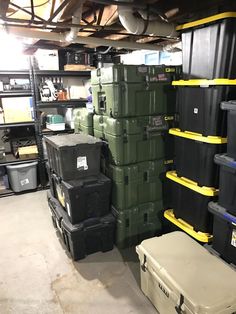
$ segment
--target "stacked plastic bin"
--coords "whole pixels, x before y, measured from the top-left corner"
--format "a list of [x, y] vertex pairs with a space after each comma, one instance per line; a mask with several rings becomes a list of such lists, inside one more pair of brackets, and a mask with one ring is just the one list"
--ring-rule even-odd
[[224, 259], [228, 262], [234, 264], [236, 267], [236, 101], [231, 101], [221, 103], [221, 108], [228, 111], [228, 130], [227, 134], [228, 138], [227, 149], [227, 154], [215, 155], [215, 163], [220, 166], [219, 196], [218, 202], [213, 202], [209, 203], [209, 211], [214, 215], [213, 232], [213, 239], [212, 248]]
[[50, 187], [50, 191], [48, 194], [48, 202], [51, 213], [54, 226], [58, 229], [61, 236], [68, 251], [74, 260], [82, 259], [87, 255], [99, 251], [108, 251], [113, 248], [115, 224], [115, 219], [110, 210], [111, 180], [100, 172], [100, 160], [102, 141], [91, 136], [83, 134], [67, 134], [47, 137], [45, 138], [47, 149], [49, 165], [48, 168]]
[[177, 105], [179, 116], [178, 127], [169, 131], [175, 138], [176, 171], [168, 172], [167, 177], [171, 181], [173, 192], [173, 199], [172, 208], [165, 212], [165, 217], [180, 228], [188, 233], [198, 240], [204, 242], [212, 241], [213, 216], [208, 211], [208, 202], [217, 200], [219, 184], [219, 167], [214, 162], [214, 156], [225, 151], [226, 147], [226, 113], [219, 107], [222, 100], [236, 99], [236, 53], [235, 49], [236, 23], [236, 13], [228, 12], [182, 25], [177, 28], [182, 32], [183, 62], [183, 80], [172, 82], [177, 89]]
[[169, 123], [173, 122], [176, 95], [175, 90], [171, 85], [172, 79], [178, 77], [181, 69], [177, 67], [153, 66], [114, 65], [108, 68], [98, 69], [92, 72], [92, 92], [95, 114], [93, 120], [94, 136], [105, 141], [103, 155], [104, 159], [103, 168], [106, 175], [112, 179], [112, 212], [117, 219], [116, 234], [116, 245], [121, 248], [137, 244], [145, 238], [151, 237], [162, 230], [163, 204], [163, 191], [162, 186], [167, 166], [169, 160], [173, 160], [173, 142], [168, 133]]

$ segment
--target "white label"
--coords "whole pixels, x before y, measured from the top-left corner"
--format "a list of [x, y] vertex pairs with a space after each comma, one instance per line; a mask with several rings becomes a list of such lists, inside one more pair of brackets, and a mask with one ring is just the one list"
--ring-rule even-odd
[[148, 69], [149, 68], [145, 66], [142, 66], [138, 67], [138, 72], [141, 73], [147, 73]]
[[194, 114], [198, 114], [198, 108], [194, 108]]
[[71, 212], [69, 203], [66, 202], [66, 206], [68, 215], [71, 217]]
[[29, 184], [29, 179], [27, 178], [25, 179], [20, 181], [21, 185], [23, 186], [27, 184]]
[[77, 157], [77, 169], [80, 170], [88, 170], [87, 159], [87, 157], [85, 156], [79, 156], [81, 157]]
[[232, 246], [236, 247], [236, 229], [234, 229], [232, 233], [231, 244]]

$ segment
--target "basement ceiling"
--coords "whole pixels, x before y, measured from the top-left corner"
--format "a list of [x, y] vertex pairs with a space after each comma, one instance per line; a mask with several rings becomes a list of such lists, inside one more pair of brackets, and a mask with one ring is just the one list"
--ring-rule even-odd
[[[146, 14], [148, 20], [161, 19], [176, 24], [181, 24], [188, 21], [203, 17], [204, 15], [215, 14], [227, 10], [236, 10], [234, 1], [216, 0], [160, 0], [138, 1], [118, 1], [96, 0], [94, 1], [84, 1], [82, 7], [82, 17], [80, 21], [77, 35], [83, 37], [101, 38], [119, 41], [121, 48], [124, 41], [134, 43], [157, 45], [163, 45], [177, 42], [179, 39], [175, 37], [164, 37], [147, 34], [142, 34], [136, 35], [129, 32], [123, 27], [119, 19], [118, 12], [118, 6], [123, 5], [132, 8], [135, 16], [140, 16], [140, 10]], [[72, 16], [82, 1], [74, 0], [0, 0], [0, 17], [1, 23], [7, 31], [9, 26], [14, 26], [33, 30], [37, 29], [45, 32], [62, 33], [69, 32], [73, 25]], [[65, 44], [59, 42], [36, 39], [31, 41], [30, 47], [61, 47]], [[72, 44], [68, 47], [75, 49], [106, 49], [105, 45], [89, 43], [91, 44]]]

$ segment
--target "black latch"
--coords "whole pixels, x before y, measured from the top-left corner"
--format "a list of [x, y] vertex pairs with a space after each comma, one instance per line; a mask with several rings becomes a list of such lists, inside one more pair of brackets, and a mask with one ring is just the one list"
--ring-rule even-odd
[[144, 253], [144, 258], [143, 262], [141, 266], [142, 271], [146, 272], [146, 266], [145, 266], [147, 259], [146, 260], [146, 256]]
[[175, 306], [175, 309], [178, 314], [183, 314], [183, 312], [181, 308], [184, 303], [184, 297], [181, 293], [180, 297], [180, 301], [178, 306]]

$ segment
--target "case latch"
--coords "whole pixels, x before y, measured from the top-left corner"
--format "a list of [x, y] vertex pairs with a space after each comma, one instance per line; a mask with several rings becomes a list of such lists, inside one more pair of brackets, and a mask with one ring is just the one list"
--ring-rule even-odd
[[184, 297], [181, 293], [180, 298], [179, 305], [174, 307], [176, 308], [175, 309], [178, 314], [183, 314], [184, 313], [182, 309], [183, 308], [181, 308], [184, 303]]
[[141, 266], [142, 271], [146, 272], [146, 265], [145, 265], [147, 260], [146, 257], [145, 253], [144, 256], [144, 258], [143, 262]]

